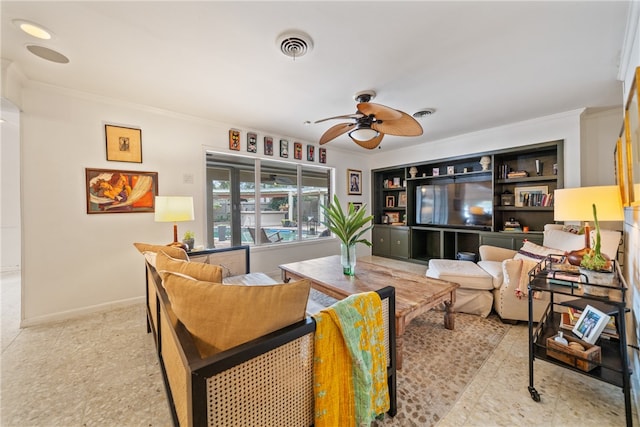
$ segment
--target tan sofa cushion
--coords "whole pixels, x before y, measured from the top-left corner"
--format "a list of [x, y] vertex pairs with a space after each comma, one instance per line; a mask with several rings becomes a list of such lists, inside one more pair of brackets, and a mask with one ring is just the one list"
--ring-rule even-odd
[[561, 251], [561, 253], [568, 252], [585, 247], [585, 236], [564, 231], [561, 229], [544, 230], [543, 244], [544, 246], [557, 249]]
[[426, 273], [427, 277], [435, 278], [460, 284], [460, 288], [483, 290], [492, 290], [494, 287], [492, 276], [476, 264], [471, 261], [459, 260], [437, 259], [431, 259]]
[[253, 286], [221, 284], [195, 280], [170, 272], [161, 273], [174, 313], [193, 337], [200, 354], [203, 358], [231, 348], [292, 324], [303, 319], [310, 290], [310, 282], [305, 280], [284, 284]]
[[196, 280], [219, 283], [221, 283], [223, 278], [223, 268], [220, 266], [197, 262], [191, 262], [170, 257], [163, 249], [162, 251], [158, 252], [156, 258], [156, 268], [160, 274], [164, 271], [180, 273], [190, 277]]
[[134, 246], [144, 255], [146, 260], [154, 267], [156, 267], [156, 256], [159, 251], [164, 251], [168, 255], [176, 259], [187, 260], [189, 259], [187, 253], [183, 249], [176, 247], [164, 245], [158, 245], [143, 243], [133, 243]]

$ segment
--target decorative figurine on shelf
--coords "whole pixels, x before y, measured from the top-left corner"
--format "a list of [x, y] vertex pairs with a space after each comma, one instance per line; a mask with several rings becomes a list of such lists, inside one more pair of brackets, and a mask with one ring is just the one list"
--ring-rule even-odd
[[409, 171], [411, 178], [415, 178], [418, 172], [417, 168], [414, 166], [412, 166], [409, 170]]
[[491, 161], [490, 157], [488, 156], [482, 156], [479, 163], [480, 163], [482, 167], [482, 171], [488, 171], [490, 167]]

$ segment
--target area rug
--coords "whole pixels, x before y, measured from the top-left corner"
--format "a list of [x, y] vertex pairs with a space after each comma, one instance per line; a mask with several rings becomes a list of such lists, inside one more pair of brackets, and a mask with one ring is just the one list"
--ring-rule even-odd
[[[397, 384], [398, 414], [393, 418], [387, 416], [382, 420], [374, 422], [372, 426], [400, 426], [404, 427], [415, 426], [423, 427], [435, 425], [448, 413], [483, 364], [489, 357], [511, 327], [501, 322], [497, 315], [492, 313], [488, 318], [461, 313], [456, 313], [455, 330], [444, 329], [442, 311], [432, 310], [414, 319], [405, 330], [405, 338], [403, 369], [398, 371]], [[336, 301], [324, 295], [312, 290], [312, 299], [326, 306]]]

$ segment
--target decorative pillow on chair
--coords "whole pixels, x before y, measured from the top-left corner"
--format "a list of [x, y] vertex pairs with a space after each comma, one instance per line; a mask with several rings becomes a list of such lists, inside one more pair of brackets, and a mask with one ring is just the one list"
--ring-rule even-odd
[[544, 246], [557, 249], [561, 252], [569, 252], [575, 250], [585, 248], [585, 236], [564, 231], [560, 229], [553, 229], [551, 230], [545, 230], [543, 241]]
[[221, 283], [223, 278], [223, 268], [217, 265], [213, 265], [197, 262], [192, 262], [173, 258], [164, 251], [159, 251], [156, 257], [156, 269], [160, 274], [165, 271], [179, 273], [190, 277], [196, 280], [219, 283]]
[[301, 320], [305, 317], [305, 312], [310, 289], [310, 282], [305, 280], [283, 284], [259, 286], [232, 285], [193, 280], [174, 273], [165, 272], [161, 274], [173, 311], [193, 337], [202, 358], [207, 357], [265, 335]]
[[514, 254], [513, 259], [520, 259], [524, 260], [531, 261], [538, 263], [549, 255], [563, 255], [564, 251], [556, 249], [550, 247], [542, 246], [536, 244], [532, 242], [526, 241], [515, 256]]
[[189, 260], [187, 253], [183, 249], [176, 247], [164, 245], [156, 245], [144, 243], [133, 243], [134, 246], [144, 255], [146, 259], [152, 266], [156, 267], [156, 254], [160, 251], [164, 251], [168, 255], [176, 259]]

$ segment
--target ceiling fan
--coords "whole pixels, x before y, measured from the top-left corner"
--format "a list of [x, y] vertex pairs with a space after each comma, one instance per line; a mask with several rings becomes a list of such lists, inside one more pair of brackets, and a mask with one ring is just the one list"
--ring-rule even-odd
[[368, 102], [375, 97], [376, 93], [371, 90], [355, 93], [354, 98], [357, 102], [357, 113], [326, 118], [314, 122], [319, 123], [329, 120], [340, 119], [354, 119], [353, 123], [343, 123], [332, 126], [323, 134], [319, 142], [321, 146], [347, 132], [350, 138], [361, 147], [368, 149], [374, 149], [379, 145], [385, 134], [401, 136], [420, 136], [423, 132], [421, 125], [411, 116], [401, 111], [379, 104]]

